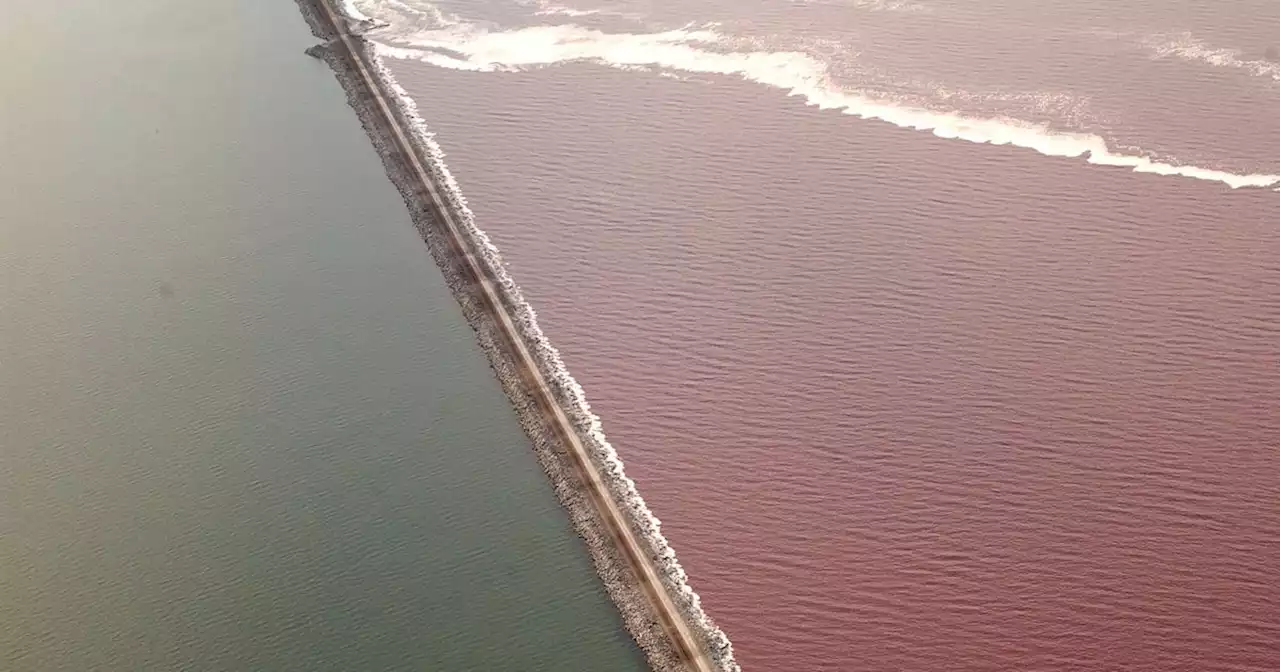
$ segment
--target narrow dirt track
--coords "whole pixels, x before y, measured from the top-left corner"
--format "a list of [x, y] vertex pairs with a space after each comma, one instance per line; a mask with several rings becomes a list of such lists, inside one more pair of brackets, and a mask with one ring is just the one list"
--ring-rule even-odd
[[382, 126], [429, 196], [431, 209], [455, 257], [484, 308], [499, 327], [504, 346], [519, 370], [522, 381], [544, 417], [547, 425], [559, 439], [601, 521], [634, 575], [651, 608], [653, 616], [688, 669], [695, 672], [715, 672], [716, 668], [701, 647], [662, 583], [645, 544], [637, 539], [621, 510], [606, 486], [598, 470], [523, 340], [486, 267], [472, 250], [469, 238], [463, 234], [440, 195], [438, 188], [387, 100], [378, 79], [372, 75], [358, 36], [352, 35], [346, 22], [331, 6], [332, 0], [316, 0], [337, 39], [330, 47], [339, 43], [354, 65], [362, 87], [376, 104]]

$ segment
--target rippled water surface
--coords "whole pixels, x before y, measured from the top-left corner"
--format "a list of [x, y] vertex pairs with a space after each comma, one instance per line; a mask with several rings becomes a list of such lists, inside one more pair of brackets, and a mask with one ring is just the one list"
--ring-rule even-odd
[[710, 611], [732, 638], [745, 668], [763, 670], [1135, 670], [1139, 671], [1274, 670], [1280, 646], [1280, 211], [1280, 5], [1269, 2], [952, 2], [869, 0], [527, 3], [360, 0], [361, 9], [392, 24], [378, 33], [384, 52], [434, 128], [483, 228], [493, 236], [668, 534]]

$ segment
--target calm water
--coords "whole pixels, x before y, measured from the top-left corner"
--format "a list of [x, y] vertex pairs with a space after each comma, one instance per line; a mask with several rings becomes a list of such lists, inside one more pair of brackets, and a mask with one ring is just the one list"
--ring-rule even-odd
[[644, 662], [604, 594], [481, 353], [327, 67], [301, 54], [312, 40], [293, 2], [20, 2], [0, 1], [0, 101], [0, 360], [0, 669], [10, 672], [61, 670], [640, 670]]
[[360, 3], [394, 25], [380, 37], [395, 48], [395, 67], [439, 135], [481, 225], [493, 235], [677, 549], [708, 609], [731, 636], [747, 670], [1121, 670], [1179, 672], [1274, 670], [1280, 653], [1280, 195], [1280, 33], [1280, 4], [1258, 1], [1077, 3], [840, 1], [525, 3]]

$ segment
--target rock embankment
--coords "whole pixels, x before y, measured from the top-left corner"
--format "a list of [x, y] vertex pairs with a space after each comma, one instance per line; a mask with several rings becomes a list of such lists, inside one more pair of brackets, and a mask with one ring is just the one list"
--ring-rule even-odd
[[[400, 127], [412, 136], [409, 140], [466, 239], [467, 251], [458, 250], [438, 218], [433, 201], [400, 148], [346, 49], [342, 47], [317, 0], [296, 0], [315, 35], [327, 43], [310, 48], [307, 53], [328, 61], [408, 208], [411, 217], [476, 335], [535, 449], [538, 458], [579, 535], [584, 539], [601, 580], [622, 614], [625, 625], [647, 655], [655, 671], [683, 670], [687, 667], [655, 617], [648, 600], [597, 511], [584, 493], [584, 486], [565, 453], [562, 439], [548, 422], [520, 372], [503, 331], [476, 290], [477, 279], [462, 257], [468, 251], [483, 267], [483, 272], [498, 289], [505, 310], [516, 322], [521, 339], [577, 433], [635, 536], [642, 541], [667, 591], [716, 667], [725, 672], [739, 672], [729, 641], [704, 612], [658, 523], [623, 470], [622, 463], [604, 436], [598, 418], [592, 414], [582, 391], [538, 326], [535, 314], [508, 273], [495, 247], [478, 227], [443, 159], [443, 153], [428, 132], [414, 104], [382, 64], [375, 44], [361, 37], [352, 38], [367, 66], [371, 67]], [[363, 21], [353, 27], [365, 29]]]

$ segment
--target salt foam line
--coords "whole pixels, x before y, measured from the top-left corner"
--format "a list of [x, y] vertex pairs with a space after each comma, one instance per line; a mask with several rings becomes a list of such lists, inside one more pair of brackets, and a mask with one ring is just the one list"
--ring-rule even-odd
[[1053, 130], [1050, 126], [1008, 118], [973, 117], [959, 112], [945, 112], [877, 98], [838, 86], [829, 75], [827, 63], [802, 52], [740, 51], [722, 48], [731, 41], [710, 28], [686, 28], [653, 33], [609, 33], [573, 25], [542, 25], [494, 32], [476, 24], [460, 23], [443, 28], [407, 33], [387, 32], [379, 35], [382, 56], [422, 61], [439, 67], [483, 72], [523, 70], [572, 62], [593, 62], [624, 69], [653, 68], [669, 71], [733, 76], [786, 91], [821, 109], [833, 109], [863, 119], [883, 121], [902, 128], [928, 132], [938, 137], [984, 144], [1016, 146], [1053, 157], [1084, 159], [1088, 164], [1126, 168], [1134, 172], [1218, 182], [1233, 188], [1280, 186], [1280, 174], [1242, 173], [1191, 165], [1180, 165], [1110, 148], [1103, 137], [1090, 133]]
[[359, 22], [369, 21], [370, 17], [361, 12], [357, 6], [355, 0], [340, 0], [339, 10], [348, 18], [354, 21]]
[[1184, 61], [1213, 67], [1240, 70], [1254, 77], [1267, 78], [1280, 83], [1280, 54], [1273, 56], [1274, 51], [1270, 51], [1263, 58], [1255, 59], [1245, 58], [1243, 51], [1238, 49], [1215, 47], [1189, 33], [1182, 33], [1177, 35], [1153, 36], [1144, 40], [1143, 45], [1157, 59], [1173, 57]]
[[559, 397], [568, 402], [565, 409], [600, 468], [601, 475], [619, 506], [627, 512], [631, 524], [640, 538], [644, 539], [657, 561], [657, 569], [671, 596], [689, 623], [707, 643], [709, 655], [723, 672], [742, 672], [734, 657], [731, 642], [705, 612], [673, 550], [661, 531], [660, 521], [652, 514], [630, 478], [626, 476], [622, 460], [605, 436], [598, 416], [592, 412], [581, 387], [568, 371], [558, 352], [539, 327], [535, 313], [508, 272], [497, 248], [484, 231], [479, 228], [456, 180], [447, 167], [444, 152], [429, 130], [414, 101], [400, 85], [383, 61], [376, 42], [368, 52], [375, 75], [393, 96], [403, 118], [408, 120], [413, 141], [427, 154], [427, 169], [440, 189], [461, 228], [470, 239], [502, 291], [506, 300], [514, 309], [514, 318], [523, 338]]

